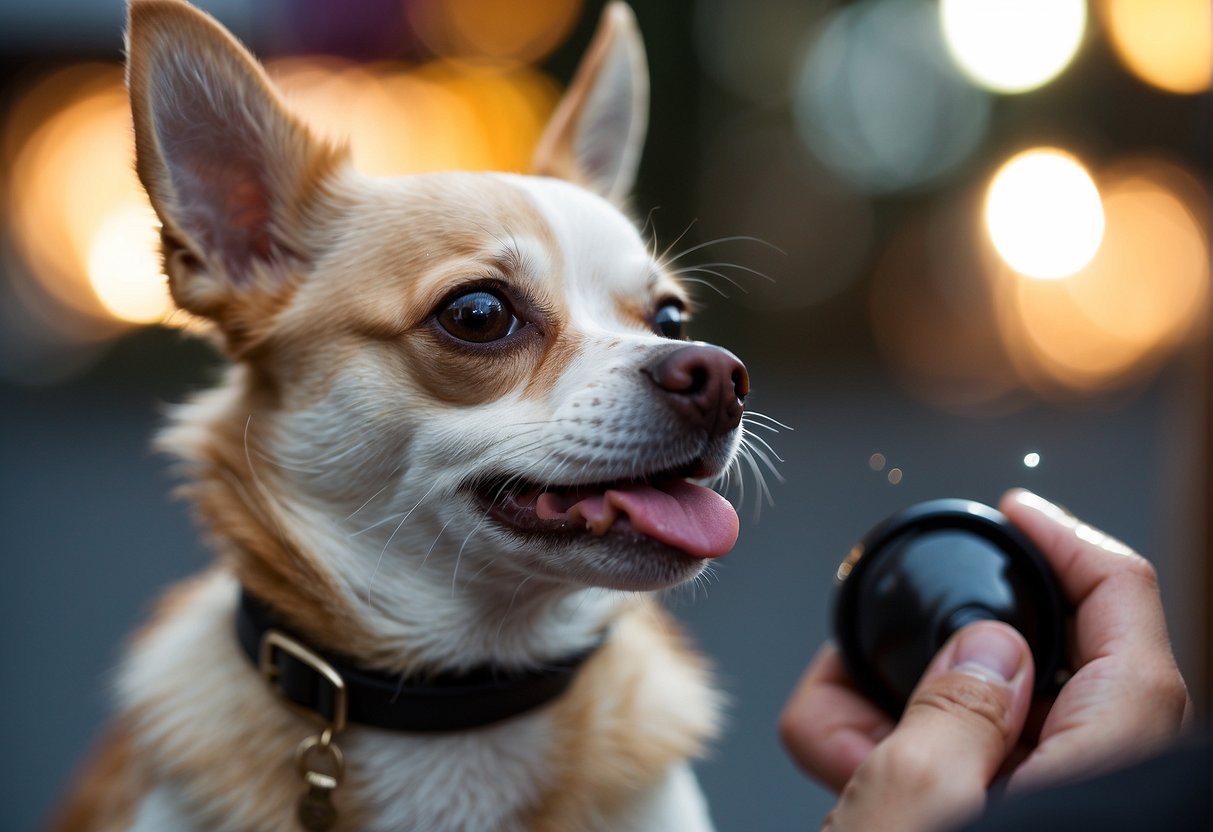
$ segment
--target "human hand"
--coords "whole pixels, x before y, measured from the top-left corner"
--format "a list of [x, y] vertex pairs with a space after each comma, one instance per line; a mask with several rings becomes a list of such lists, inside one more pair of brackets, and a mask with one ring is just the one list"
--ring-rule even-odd
[[1031, 702], [1033, 667], [1026, 643], [1010, 626], [982, 621], [954, 635], [930, 664], [898, 723], [861, 695], [851, 682], [834, 648], [827, 644], [815, 658], [784, 711], [780, 730], [791, 754], [806, 771], [843, 795], [825, 823], [828, 830], [934, 829], [981, 810], [990, 781], [1009, 774], [1009, 789], [1092, 773], [1148, 751], [1174, 736], [1191, 705], [1171, 652], [1153, 567], [1125, 546], [1029, 492], [1013, 491], [1004, 496], [999, 508], [1039, 546], [1055, 572], [1062, 591], [1074, 609], [1071, 663], [1075, 672], [1054, 701]]

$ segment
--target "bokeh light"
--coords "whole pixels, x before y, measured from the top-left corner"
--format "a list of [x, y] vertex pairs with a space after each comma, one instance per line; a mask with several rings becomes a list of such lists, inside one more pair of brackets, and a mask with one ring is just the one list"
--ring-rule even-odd
[[[123, 271], [127, 298], [141, 291], [162, 298], [164, 281], [157, 265], [141, 253], [133, 252], [129, 268], [118, 267], [111, 257], [97, 251], [97, 241], [111, 217], [128, 214], [132, 206], [142, 206], [151, 214], [134, 173], [130, 129], [130, 115], [119, 67], [93, 64], [70, 67], [37, 82], [12, 110], [5, 145], [10, 175], [5, 202], [12, 226], [13, 243], [37, 286], [25, 286], [27, 298], [33, 290], [54, 299], [71, 314], [63, 319], [62, 336], [77, 341], [82, 331], [92, 335], [124, 317], [104, 304], [90, 281], [89, 259], [105, 260], [104, 274]], [[81, 328], [83, 320], [90, 320], [92, 325]]]
[[1110, 39], [1118, 57], [1133, 74], [1149, 84], [1172, 93], [1191, 94], [1208, 90], [1213, 69], [1213, 10], [1208, 0], [1103, 0], [1101, 7]]
[[1104, 214], [1099, 193], [1089, 173], [1073, 156], [1053, 148], [1036, 148], [1018, 154], [1006, 162], [992, 178], [985, 205], [985, 221], [995, 249], [1012, 268], [1030, 277], [1051, 279], [1071, 275], [1087, 264], [1098, 250], [1104, 231]]
[[1000, 324], [1004, 340], [1026, 382], [1042, 392], [1060, 389], [1088, 392], [1129, 384], [1148, 375], [1196, 330], [1207, 307], [1209, 286], [1209, 245], [1202, 217], [1208, 194], [1188, 173], [1167, 163], [1155, 160], [1120, 164], [1100, 175], [1106, 226], [1103, 243], [1088, 266], [1061, 281], [1033, 281], [1004, 268], [999, 274], [1002, 313]]
[[389, 176], [446, 170], [496, 170], [522, 172], [528, 169], [533, 148], [559, 96], [559, 87], [548, 76], [527, 67], [498, 72], [439, 60], [411, 70], [395, 63], [366, 66], [337, 61], [293, 58], [271, 62], [267, 68], [290, 104], [318, 133], [339, 141], [348, 141], [355, 166], [370, 175]]
[[422, 41], [437, 56], [463, 62], [496, 66], [518, 66], [543, 59], [564, 40], [581, 13], [582, 0], [512, 0], [508, 3], [497, 0], [442, 0], [442, 2], [417, 2], [408, 4], [409, 21]]
[[[158, 256], [157, 220], [135, 176], [129, 110], [120, 67], [109, 64], [73, 65], [36, 81], [17, 95], [7, 115], [3, 137], [3, 163], [10, 174], [3, 190], [14, 251], [21, 263], [13, 269], [13, 291], [27, 315], [35, 316], [58, 344], [99, 344], [134, 324], [188, 323], [187, 316], [174, 316]], [[355, 166], [374, 176], [457, 169], [527, 170], [536, 140], [559, 97], [558, 85], [545, 75], [525, 66], [495, 71], [439, 60], [417, 68], [394, 63], [365, 66], [334, 59], [289, 59], [270, 63], [269, 68], [293, 109], [320, 134], [349, 144]]]
[[1082, 42], [1087, 22], [1086, 0], [940, 0], [940, 14], [948, 50], [966, 75], [985, 88], [1002, 93], [1022, 93], [1044, 85], [1061, 73], [1072, 60]]
[[855, 187], [874, 194], [917, 188], [941, 178], [969, 158], [988, 131], [990, 106], [989, 96], [966, 81], [946, 54], [936, 5], [922, 0], [862, 0], [833, 12], [811, 42], [796, 80], [793, 102], [797, 128], [805, 143], [820, 160]]
[[1208, 197], [1205, 189], [1187, 172], [1160, 160], [1137, 160], [1115, 166], [1100, 175], [1106, 221], [1103, 245], [1088, 266], [1065, 280], [1047, 281], [1025, 279], [1005, 268], [998, 275], [1003, 303], [1000, 324], [1006, 346], [1027, 382], [1039, 392], [1062, 391], [1090, 392], [1128, 384], [1146, 376], [1196, 331], [1208, 304], [1209, 256], [1207, 232], [1201, 217]]
[[174, 306], [165, 280], [160, 277], [160, 259], [158, 251], [157, 219], [147, 203], [135, 199], [116, 207], [104, 218], [93, 237], [87, 260], [87, 270], [90, 284], [101, 304], [116, 318], [125, 322], [146, 324], [164, 321], [172, 313]]

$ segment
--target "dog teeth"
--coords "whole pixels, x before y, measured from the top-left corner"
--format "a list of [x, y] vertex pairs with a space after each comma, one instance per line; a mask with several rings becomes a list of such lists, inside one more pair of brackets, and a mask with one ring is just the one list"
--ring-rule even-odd
[[609, 530], [619, 515], [619, 511], [604, 498], [582, 500], [569, 509], [568, 516], [574, 522], [584, 522], [586, 530], [597, 536], [602, 536]]

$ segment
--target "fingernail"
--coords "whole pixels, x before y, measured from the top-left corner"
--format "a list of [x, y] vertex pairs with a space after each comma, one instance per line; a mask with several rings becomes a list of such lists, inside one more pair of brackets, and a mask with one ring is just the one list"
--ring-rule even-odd
[[1072, 522], [1074, 518], [1072, 514], [1063, 508], [1028, 490], [1020, 489], [1014, 495], [1014, 500], [1055, 520], [1062, 522]]
[[1002, 627], [979, 624], [965, 629], [960, 635], [952, 657], [952, 668], [987, 680], [1008, 683], [1015, 677], [1024, 661], [1024, 643]]
[[1099, 547], [1112, 554], [1130, 557], [1140, 557], [1137, 552], [1119, 540], [1097, 529], [1086, 524], [1078, 524], [1074, 531], [1075, 536], [1086, 542]]

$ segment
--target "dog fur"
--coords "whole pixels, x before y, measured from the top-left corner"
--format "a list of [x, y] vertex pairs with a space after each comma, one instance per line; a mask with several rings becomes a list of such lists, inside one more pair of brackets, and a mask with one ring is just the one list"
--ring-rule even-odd
[[[179, 0], [134, 0], [130, 8], [128, 79], [135, 124], [138, 172], [161, 219], [165, 273], [178, 306], [207, 324], [232, 362], [221, 384], [175, 410], [157, 445], [181, 461], [187, 496], [219, 557], [212, 570], [171, 590], [132, 644], [118, 681], [119, 714], [53, 827], [60, 830], [296, 830], [295, 805], [304, 787], [292, 761], [295, 748], [316, 727], [281, 703], [241, 652], [231, 623], [241, 584], [264, 600], [315, 646], [353, 656], [380, 671], [423, 675], [491, 663], [504, 668], [532, 667], [609, 637], [562, 697], [542, 709], [484, 729], [424, 737], [352, 725], [338, 737], [348, 772], [334, 796], [340, 830], [679, 830], [708, 830], [708, 813], [688, 763], [717, 730], [719, 703], [706, 667], [650, 594], [696, 578], [705, 562], [638, 535], [589, 534], [540, 543], [496, 526], [468, 490], [491, 475], [505, 488], [519, 476], [557, 483], [609, 482], [692, 465], [694, 476], [719, 476], [736, 460], [741, 428], [704, 439], [656, 396], [644, 369], [683, 345], [654, 333], [653, 310], [660, 303], [689, 304], [685, 292], [621, 211], [638, 164], [647, 111], [647, 68], [631, 12], [612, 4], [573, 83], [541, 139], [532, 175], [446, 173], [373, 180], [352, 170], [344, 150], [319, 142], [291, 115], [254, 59], [214, 21]], [[523, 310], [506, 346], [453, 346], [434, 324], [434, 308], [463, 285], [505, 286]]]

